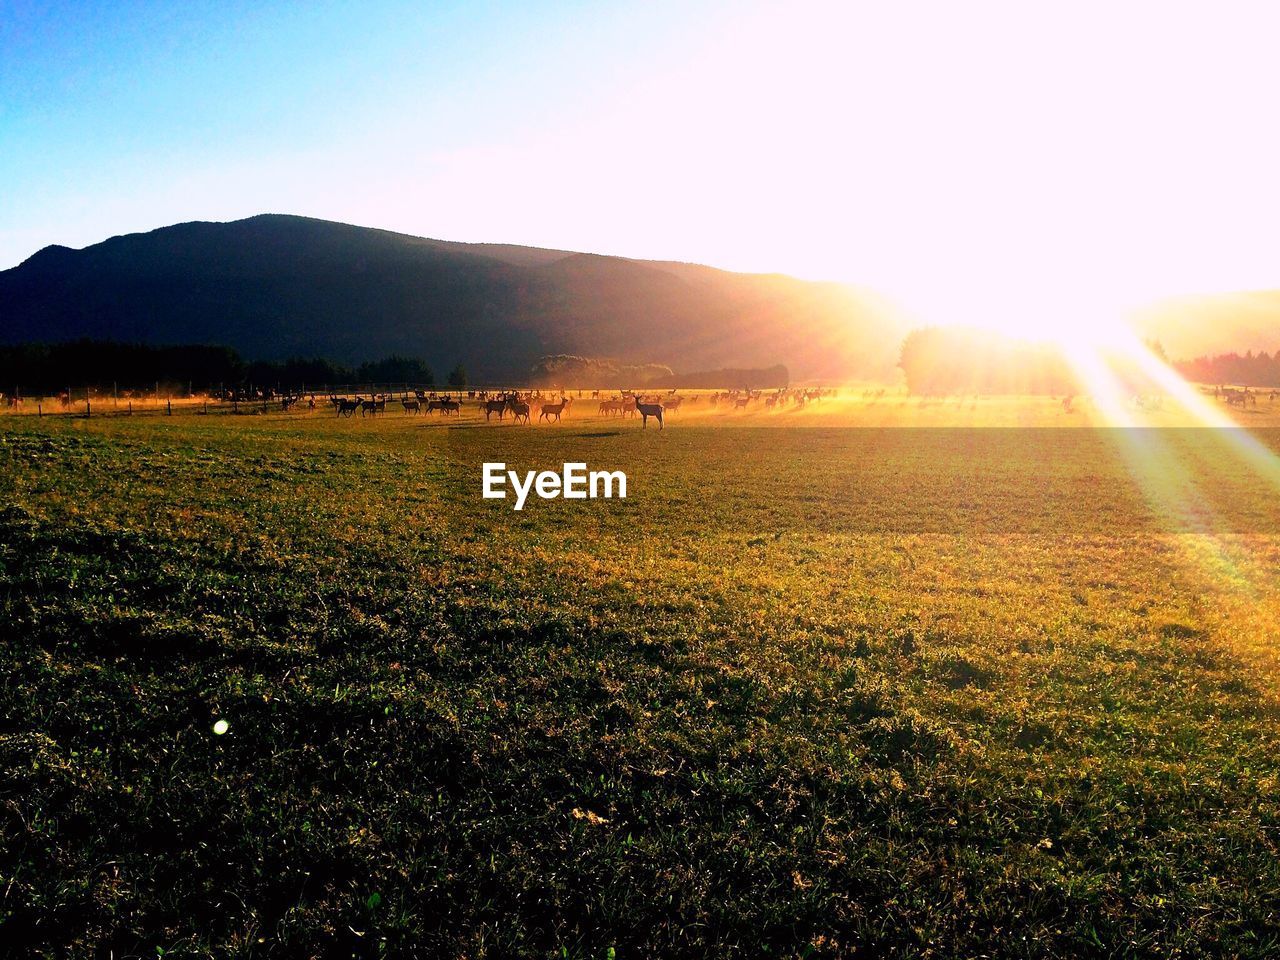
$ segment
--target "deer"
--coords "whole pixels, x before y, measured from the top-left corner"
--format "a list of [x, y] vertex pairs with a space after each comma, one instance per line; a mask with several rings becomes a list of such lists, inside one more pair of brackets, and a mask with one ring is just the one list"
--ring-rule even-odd
[[421, 413], [421, 401], [417, 399], [402, 398], [402, 405], [406, 415], [417, 415]]
[[446, 398], [438, 402], [443, 415], [447, 415], [451, 413], [458, 414], [462, 405], [460, 400], [455, 400]]
[[362, 401], [358, 399], [334, 398], [332, 401], [339, 417], [346, 416], [352, 416], [357, 408], [361, 407]]
[[516, 422], [519, 422], [522, 418], [526, 424], [530, 424], [530, 406], [528, 402], [521, 401], [513, 397], [505, 401], [507, 408], [511, 411]]
[[502, 420], [507, 408], [507, 401], [504, 399], [500, 400], [488, 400], [484, 401], [483, 406], [486, 422], [488, 422], [492, 414], [496, 413], [499, 420]]
[[556, 422], [560, 422], [562, 413], [564, 413], [572, 402], [571, 398], [563, 398], [559, 404], [545, 404], [541, 407], [539, 420], [547, 419], [549, 423], [552, 416]]
[[638, 396], [631, 396], [633, 403], [633, 410], [642, 416], [642, 429], [647, 429], [647, 419], [654, 416], [659, 424], [660, 429], [664, 429], [663, 415], [664, 407], [662, 403], [643, 403]]

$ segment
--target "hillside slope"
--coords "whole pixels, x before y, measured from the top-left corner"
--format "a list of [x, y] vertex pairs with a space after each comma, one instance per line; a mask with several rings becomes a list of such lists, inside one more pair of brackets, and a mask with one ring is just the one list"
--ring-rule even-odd
[[110, 239], [78, 251], [53, 245], [0, 275], [0, 342], [61, 341], [86, 337], [162, 344], [207, 343], [226, 344], [257, 360], [313, 355], [351, 363], [396, 352], [422, 357], [441, 371], [461, 361], [477, 379], [522, 375], [541, 354], [561, 353], [612, 357], [627, 363], [664, 363], [678, 370], [787, 365], [797, 378], [861, 376], [891, 371], [903, 330], [890, 311], [868, 294], [843, 285], [805, 282], [782, 276], [736, 274], [698, 265], [652, 262], [509, 245], [452, 243], [301, 217], [263, 215], [228, 223], [192, 222]]

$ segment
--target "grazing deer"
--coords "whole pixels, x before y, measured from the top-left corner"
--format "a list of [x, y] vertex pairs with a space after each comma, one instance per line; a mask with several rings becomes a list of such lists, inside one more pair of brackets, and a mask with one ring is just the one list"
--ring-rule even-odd
[[655, 417], [661, 429], [664, 429], [663, 415], [664, 407], [662, 403], [644, 403], [637, 397], [632, 397], [634, 411], [639, 413], [642, 417], [642, 429], [647, 429], [647, 421], [649, 417]]
[[402, 399], [403, 408], [406, 415], [416, 415], [421, 414], [422, 403], [417, 398], [410, 400], [406, 398]]
[[562, 414], [572, 402], [571, 398], [563, 398], [559, 404], [545, 404], [541, 407], [539, 420], [547, 419], [549, 423], [552, 416], [556, 422], [560, 422]]

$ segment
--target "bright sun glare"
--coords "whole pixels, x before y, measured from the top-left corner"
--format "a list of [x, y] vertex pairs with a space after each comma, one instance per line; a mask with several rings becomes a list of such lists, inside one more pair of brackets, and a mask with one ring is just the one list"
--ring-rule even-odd
[[1145, 296], [1111, 285], [1090, 285], [1072, 276], [1055, 281], [1011, 280], [985, 286], [976, 282], [930, 286], [907, 292], [897, 291], [891, 294], [915, 323], [928, 326], [954, 326], [993, 331], [1022, 340], [1051, 343], [1068, 348], [1112, 348], [1132, 337], [1131, 313], [1156, 296]]

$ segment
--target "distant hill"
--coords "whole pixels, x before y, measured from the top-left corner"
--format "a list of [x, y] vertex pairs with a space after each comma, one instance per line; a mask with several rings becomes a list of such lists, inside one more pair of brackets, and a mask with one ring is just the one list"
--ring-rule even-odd
[[1190, 296], [1159, 301], [1142, 310], [1135, 319], [1135, 326], [1143, 336], [1159, 341], [1170, 358], [1184, 360], [1231, 351], [1280, 351], [1280, 291], [1254, 291], [1230, 294]]
[[84, 338], [165, 345], [200, 343], [230, 346], [252, 360], [320, 356], [349, 365], [395, 353], [422, 358], [438, 371], [462, 363], [476, 381], [524, 376], [539, 357], [558, 353], [607, 358], [626, 364], [663, 364], [682, 371], [786, 365], [795, 380], [891, 375], [905, 327], [884, 304], [867, 292], [839, 284], [806, 282], [783, 276], [737, 274], [698, 265], [647, 261], [508, 245], [455, 243], [295, 216], [263, 215], [228, 223], [193, 222], [115, 238], [78, 250], [51, 245], [0, 276], [0, 343], [59, 342]]

